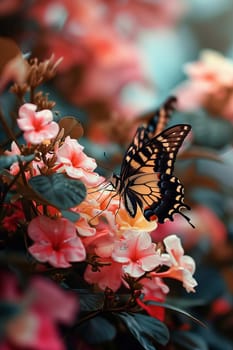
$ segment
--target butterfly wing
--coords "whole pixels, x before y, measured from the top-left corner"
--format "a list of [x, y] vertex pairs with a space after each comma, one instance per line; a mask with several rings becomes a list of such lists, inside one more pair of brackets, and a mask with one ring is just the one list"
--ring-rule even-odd
[[184, 204], [184, 186], [180, 183], [179, 179], [174, 176], [163, 174], [160, 178], [158, 184], [160, 191], [161, 196], [159, 201], [154, 203], [149, 207], [145, 208], [144, 213], [145, 218], [149, 221], [155, 219], [153, 218], [158, 218], [158, 223], [163, 223], [167, 220], [173, 221], [173, 214], [177, 213], [181, 214], [190, 224], [193, 228], [194, 227], [187, 216], [182, 212], [182, 209], [186, 209], [190, 210], [190, 207], [186, 204]]
[[[171, 218], [175, 212], [180, 212], [181, 207], [186, 207], [183, 203], [183, 187], [178, 180], [172, 174], [177, 153], [181, 145], [191, 128], [189, 125], [180, 124], [169, 128], [152, 138], [145, 141], [146, 129], [143, 127], [138, 128], [137, 132], [133, 141], [126, 152], [123, 161], [120, 174], [120, 181], [121, 185], [119, 189], [119, 193], [123, 198], [126, 209], [133, 218], [135, 216], [139, 205], [144, 214], [146, 219], [150, 220], [154, 215], [158, 216], [159, 222], [163, 222], [166, 218]], [[177, 197], [173, 206], [165, 201], [171, 197]], [[180, 205], [174, 207], [177, 201]], [[173, 208], [173, 213], [169, 212]], [[166, 207], [164, 201], [167, 203]], [[157, 210], [161, 207], [160, 211]], [[167, 194], [169, 191], [169, 197]]]
[[175, 104], [177, 100], [175, 96], [170, 96], [164, 103], [161, 107], [154, 112], [148, 113], [140, 118], [140, 119], [144, 121], [144, 124], [138, 128], [132, 142], [129, 146], [125, 154], [125, 159], [123, 161], [129, 162], [131, 157], [134, 157], [139, 149], [151, 139], [162, 132], [166, 126], [171, 115], [175, 108]]
[[145, 132], [147, 136], [148, 140], [157, 135], [161, 133], [167, 126], [169, 120], [171, 116], [175, 109], [175, 105], [177, 101], [176, 97], [172, 96], [171, 95], [164, 103], [161, 107], [154, 112], [148, 114], [147, 117], [149, 117], [147, 122], [145, 125]]

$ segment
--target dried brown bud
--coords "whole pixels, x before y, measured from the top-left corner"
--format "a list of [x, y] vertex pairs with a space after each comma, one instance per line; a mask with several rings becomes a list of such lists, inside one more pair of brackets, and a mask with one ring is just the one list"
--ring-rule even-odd
[[25, 95], [29, 88], [27, 84], [25, 83], [22, 84], [14, 83], [12, 87], [10, 89], [11, 92], [18, 96], [18, 97], [21, 101], [24, 95]]
[[34, 102], [37, 106], [37, 110], [40, 111], [38, 110], [48, 109], [52, 110], [55, 105], [56, 105], [55, 101], [52, 101], [48, 100], [48, 94], [46, 94], [44, 95], [42, 91], [39, 91], [39, 92], [35, 94], [34, 101]]
[[62, 58], [61, 58], [56, 61], [54, 60], [54, 56], [53, 54], [50, 58], [42, 62], [38, 62], [38, 59], [36, 58], [31, 59], [29, 62], [30, 65], [28, 77], [27, 81], [29, 86], [32, 88], [34, 88], [47, 81], [53, 79], [56, 74], [56, 69], [62, 60]]

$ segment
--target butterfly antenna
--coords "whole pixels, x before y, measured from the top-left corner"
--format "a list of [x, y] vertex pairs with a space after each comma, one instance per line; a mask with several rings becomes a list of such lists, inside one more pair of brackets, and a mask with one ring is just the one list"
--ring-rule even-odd
[[192, 223], [190, 218], [183, 213], [181, 212], [179, 212], [187, 221], [190, 225], [192, 228], [196, 228], [195, 227]]
[[[106, 181], [106, 180], [104, 179], [102, 182], [95, 186], [90, 187], [89, 189], [93, 189], [97, 188], [96, 189], [95, 191], [88, 191], [89, 194], [95, 193], [102, 189], [104, 189], [109, 186], [109, 182], [107, 182]], [[98, 188], [102, 185], [104, 186], [101, 187], [103, 188]], [[105, 183], [105, 181], [106, 183], [107, 184], [103, 185]]]
[[117, 209], [115, 213], [115, 220], [121, 207], [121, 195], [119, 199], [119, 204]]
[[[108, 207], [110, 205], [111, 201], [117, 194], [116, 192], [114, 195], [110, 196], [110, 199], [109, 199], [107, 204], [106, 204], [105, 208], [101, 210], [87, 222], [91, 223], [95, 218], [96, 218], [102, 214]], [[114, 190], [110, 191], [113, 192], [113, 191]]]
[[[112, 174], [113, 170], [112, 168], [109, 168], [103, 165], [101, 160], [100, 162], [99, 160], [98, 164], [98, 168], [100, 168], [104, 170], [110, 171]], [[107, 155], [105, 151], [103, 154], [105, 159], [109, 162], [110, 162], [110, 159]]]

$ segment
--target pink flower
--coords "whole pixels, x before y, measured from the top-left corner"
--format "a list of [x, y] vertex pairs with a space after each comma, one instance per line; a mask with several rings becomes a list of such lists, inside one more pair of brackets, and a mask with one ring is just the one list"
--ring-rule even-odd
[[166, 248], [167, 253], [161, 254], [161, 260], [164, 265], [169, 266], [169, 268], [167, 271], [159, 273], [152, 273], [151, 275], [159, 277], [167, 277], [177, 279], [183, 282], [183, 285], [189, 293], [190, 291], [195, 292], [194, 288], [197, 284], [196, 280], [192, 276], [195, 271], [195, 263], [193, 259], [188, 255], [184, 255], [184, 251], [182, 247], [180, 239], [175, 235], [170, 235], [164, 239], [164, 243]]
[[143, 295], [143, 299], [139, 298], [137, 298], [137, 303], [151, 316], [159, 319], [164, 322], [165, 316], [165, 310], [163, 307], [151, 304], [146, 304], [145, 302], [147, 301], [164, 302], [166, 298], [166, 295], [169, 291], [169, 287], [164, 283], [163, 282], [161, 278], [154, 276], [150, 277], [141, 279], [139, 283], [143, 285], [142, 291]]
[[9, 2], [8, 0], [2, 0], [0, 4], [0, 13], [1, 17], [3, 16], [7, 16], [11, 15], [16, 12], [20, 10], [22, 8], [24, 1], [25, 0], [13, 0]]
[[20, 107], [19, 112], [19, 117], [17, 120], [18, 125], [21, 130], [24, 131], [24, 136], [25, 140], [29, 143], [35, 144], [39, 144], [44, 141], [50, 139], [54, 138], [58, 133], [59, 127], [57, 123], [52, 121], [53, 119], [53, 115], [51, 111], [46, 109], [36, 112], [37, 106], [30, 103], [26, 103]]
[[98, 227], [96, 227], [96, 232], [94, 236], [87, 237], [83, 239], [83, 245], [84, 243], [86, 249], [89, 254], [97, 255], [98, 257], [105, 258], [111, 258], [112, 253], [114, 245], [114, 242], [116, 239], [113, 232], [112, 233], [111, 228], [106, 224], [102, 224], [104, 225], [98, 225]]
[[20, 155], [21, 153], [21, 152], [18, 146], [14, 140], [11, 144], [11, 149], [10, 151], [6, 150], [5, 153], [5, 154], [10, 156], [10, 155], [14, 156], [12, 155]]
[[156, 298], [161, 300], [165, 300], [166, 294], [168, 294], [169, 290], [169, 287], [165, 284], [161, 278], [154, 276], [153, 277], [145, 278], [141, 279], [140, 282], [143, 286], [142, 292], [147, 296], [151, 296], [156, 297]]
[[221, 54], [215, 51], [211, 50], [203, 50], [200, 55], [200, 61], [186, 64], [185, 69], [186, 73], [193, 79], [197, 81], [202, 81], [208, 84], [209, 89], [214, 88], [213, 84], [218, 83], [225, 86], [232, 86], [233, 80], [233, 62], [225, 57]]
[[83, 151], [84, 147], [79, 144], [77, 140], [69, 138], [71, 136], [67, 136], [63, 145], [57, 150], [56, 154], [57, 156], [58, 166], [56, 167], [57, 171], [65, 171], [68, 176], [72, 178], [79, 179], [85, 183], [83, 184], [95, 186], [101, 181], [101, 177], [97, 173], [93, 172], [97, 165], [94, 159], [86, 155]]
[[39, 311], [37, 312], [31, 311], [26, 311], [10, 321], [6, 328], [6, 336], [7, 336], [10, 348], [8, 349], [21, 349], [44, 350], [51, 349], [62, 350], [66, 350], [64, 345], [57, 329], [51, 318], [44, 313]]
[[123, 22], [125, 17], [128, 22], [128, 26], [127, 27], [131, 26], [134, 31], [138, 31], [142, 27], [151, 28], [170, 27], [175, 25], [178, 20], [185, 11], [184, 3], [180, 0], [171, 0], [155, 1], [133, 0], [124, 1], [112, 0], [104, 0], [107, 7], [110, 7], [110, 16], [115, 16], [116, 21], [122, 14]]
[[213, 211], [206, 207], [202, 205], [196, 205], [192, 207], [192, 211], [188, 214], [190, 218], [192, 223], [196, 226], [194, 229], [185, 222], [181, 216], [176, 215], [173, 222], [167, 221], [163, 224], [159, 224], [157, 229], [152, 233], [152, 237], [155, 241], [159, 241], [163, 240], [167, 236], [179, 232], [179, 235], [181, 238], [183, 246], [187, 249], [194, 247], [200, 240], [207, 239], [211, 246], [216, 247], [221, 244], [226, 240], [227, 235], [226, 228], [224, 224]]
[[22, 207], [21, 202], [15, 202], [14, 204], [10, 205], [6, 205], [6, 214], [4, 218], [2, 220], [2, 226], [8, 231], [14, 232], [17, 230], [18, 226], [21, 222], [25, 220], [25, 216]]
[[[21, 153], [20, 149], [19, 148], [15, 142], [14, 140], [11, 144], [11, 149], [10, 151], [6, 150], [4, 153], [7, 155], [11, 156], [16, 155], [20, 155]], [[16, 162], [11, 165], [10, 170], [11, 174], [16, 175], [19, 171], [19, 166], [18, 162]]]
[[71, 222], [64, 218], [54, 220], [44, 216], [38, 216], [31, 221], [28, 227], [28, 232], [29, 236], [35, 243], [29, 248], [29, 252], [40, 262], [49, 262], [52, 266], [65, 268], [71, 266], [70, 262], [84, 261], [86, 254], [85, 249], [81, 240], [77, 235], [75, 225]]
[[99, 271], [93, 271], [91, 267], [89, 265], [85, 271], [84, 277], [86, 281], [90, 284], [96, 284], [98, 285], [100, 289], [104, 290], [107, 288], [109, 288], [115, 291], [120, 288], [122, 281], [122, 265], [116, 262], [111, 259], [107, 259], [105, 260], [101, 260], [102, 263], [106, 262], [110, 264], [102, 267], [101, 267]]
[[142, 276], [145, 272], [153, 270], [157, 266], [161, 263], [161, 260], [159, 254], [157, 254], [155, 249], [156, 245], [153, 243], [149, 234], [144, 232], [137, 233], [133, 232], [129, 234], [128, 233], [127, 237], [115, 242], [114, 249], [112, 255], [113, 260], [123, 264], [123, 269], [124, 273], [128, 274], [132, 277], [136, 278]]
[[26, 293], [34, 299], [33, 308], [46, 313], [49, 317], [55, 321], [60, 322], [64, 324], [72, 324], [75, 319], [78, 307], [77, 300], [74, 293], [67, 292], [60, 288], [58, 288], [56, 284], [48, 279], [36, 278], [35, 277], [30, 281], [30, 285]]
[[80, 215], [80, 218], [75, 223], [76, 228], [80, 236], [85, 237], [91, 236], [95, 235], [96, 231], [96, 229], [90, 225], [89, 226], [88, 219], [84, 216]]
[[74, 208], [72, 208], [73, 211], [79, 213], [80, 217], [75, 223], [76, 228], [80, 236], [84, 237], [93, 236], [94, 236], [96, 232], [96, 228], [95, 227], [93, 227], [97, 225], [99, 221], [99, 217], [98, 213], [101, 212], [100, 208], [100, 204], [97, 200], [97, 195], [100, 196], [99, 192], [94, 190], [94, 191], [93, 195], [88, 193], [85, 199], [81, 204]]
[[[142, 58], [138, 49], [129, 41], [120, 37], [119, 34], [108, 25], [98, 25], [98, 33], [94, 30], [85, 32], [85, 35], [80, 38], [75, 36], [69, 41], [65, 38], [61, 44], [61, 38], [47, 38], [49, 48], [63, 56], [64, 56], [64, 64], [74, 65], [68, 72], [61, 72], [56, 81], [57, 86], [60, 90], [72, 103], [80, 105], [87, 105], [96, 101], [105, 101], [111, 108], [118, 109], [121, 104], [120, 99], [121, 90], [130, 83], [135, 82], [143, 84], [149, 84], [143, 73], [142, 64]], [[80, 46], [72, 50], [73, 58], [69, 57], [66, 59], [67, 53], [74, 40], [78, 40]], [[76, 67], [82, 69], [82, 79], [73, 80], [73, 71]], [[85, 57], [80, 59], [80, 50], [83, 49], [82, 56], [85, 52]]]
[[176, 91], [176, 94], [178, 98], [178, 108], [181, 110], [191, 110], [203, 107], [213, 115], [220, 116], [227, 119], [232, 120], [233, 110], [233, 96], [232, 92], [233, 84], [233, 61], [226, 58], [219, 53], [211, 50], [206, 50], [201, 53], [199, 61], [186, 64], [185, 67], [185, 71], [190, 79], [179, 86]]
[[116, 222], [120, 231], [129, 231], [127, 230], [133, 231], [137, 231], [150, 232], [156, 229], [158, 224], [156, 220], [152, 221], [150, 221], [146, 220], [139, 207], [138, 208], [136, 216], [133, 218], [130, 216], [124, 207], [122, 203], [120, 209], [117, 208], [118, 212], [117, 211]]
[[[89, 54], [88, 55], [85, 64], [83, 78], [80, 83], [76, 85], [69, 95], [72, 102], [84, 104], [92, 100], [107, 100], [111, 103], [117, 105], [119, 95], [123, 88], [129, 83], [137, 81], [138, 82], [145, 83], [145, 76], [143, 76], [142, 65], [142, 57], [139, 51], [131, 42], [122, 37], [108, 25], [101, 24], [98, 31], [90, 31], [86, 37], [82, 38], [83, 44]], [[59, 86], [62, 90], [62, 78]], [[90, 52], [92, 56], [90, 61]]]
[[21, 349], [44, 350], [50, 349], [63, 350], [65, 349], [63, 342], [56, 325], [57, 322], [69, 325], [74, 322], [78, 308], [76, 296], [59, 288], [55, 283], [49, 280], [38, 277], [32, 279], [28, 287], [23, 294], [18, 288], [17, 282], [13, 275], [5, 273], [1, 275], [2, 288], [1, 289], [1, 298], [3, 302], [6, 301], [20, 306], [20, 313], [6, 321], [5, 328], [5, 342], [0, 344], [0, 349]]
[[[40, 161], [34, 160], [28, 165], [27, 169], [29, 170], [25, 171], [25, 175], [27, 179], [31, 177], [32, 176], [40, 175], [41, 173], [39, 169], [43, 168], [45, 166], [44, 165], [43, 161], [39, 160]], [[21, 152], [14, 140], [11, 144], [11, 149], [10, 151], [6, 150], [4, 153], [7, 155], [19, 155], [22, 153]], [[14, 175], [18, 174], [19, 170], [19, 164], [20, 163], [16, 162], [12, 164], [10, 168], [10, 172], [13, 176]], [[48, 158], [52, 155], [48, 154], [45, 156]]]

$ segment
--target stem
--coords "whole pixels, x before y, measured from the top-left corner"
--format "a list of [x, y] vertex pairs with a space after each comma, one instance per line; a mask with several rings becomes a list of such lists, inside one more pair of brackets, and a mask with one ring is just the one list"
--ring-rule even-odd
[[102, 312], [102, 310], [97, 310], [93, 312], [80, 319], [75, 325], [75, 328], [82, 324], [83, 323], [96, 316]]
[[19, 149], [20, 147], [20, 146], [14, 134], [11, 129], [8, 125], [3, 114], [2, 110], [0, 108], [0, 121], [2, 125], [4, 130], [5, 130], [5, 132], [9, 138], [9, 139], [14, 140], [17, 145]]
[[[22, 203], [25, 216], [25, 217], [28, 222], [32, 220], [31, 211], [32, 201], [22, 198], [21, 201]], [[28, 164], [30, 164], [31, 161], [26, 163], [24, 167], [22, 163], [22, 162], [19, 158], [19, 166], [22, 179], [25, 186], [28, 186], [27, 180], [25, 175], [24, 171], [26, 168]]]
[[30, 102], [33, 103], [34, 103], [35, 95], [35, 88], [31, 86], [30, 87]]
[[[19, 158], [19, 166], [22, 179], [25, 186], [27, 186], [27, 181], [24, 171], [26, 168], [27, 167], [24, 167], [21, 160]], [[31, 160], [30, 162], [27, 162], [26, 165], [30, 164]]]

